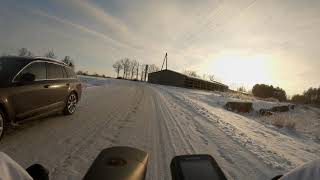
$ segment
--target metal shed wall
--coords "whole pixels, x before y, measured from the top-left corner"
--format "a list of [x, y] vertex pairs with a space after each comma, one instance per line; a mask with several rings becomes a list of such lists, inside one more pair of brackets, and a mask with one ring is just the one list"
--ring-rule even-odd
[[182, 87], [196, 89], [208, 90], [215, 91], [213, 90], [222, 91], [227, 91], [229, 87], [221, 83], [215, 82], [211, 82], [196, 78], [190, 77], [180, 73], [174, 71], [168, 70], [163, 70], [158, 72], [150, 73], [148, 75], [148, 82], [155, 84], [159, 84], [166, 85]]
[[215, 91], [213, 90], [222, 91], [226, 91], [228, 90], [228, 86], [225, 85], [217, 82], [211, 82], [195, 78], [187, 77], [185, 82], [185, 86], [188, 88], [197, 89], [201, 89]]
[[155, 84], [170, 85], [172, 86], [185, 87], [185, 82], [186, 76], [183, 75], [179, 73], [174, 72], [174, 71], [167, 70], [163, 70], [158, 72], [150, 73], [148, 75], [148, 82]]

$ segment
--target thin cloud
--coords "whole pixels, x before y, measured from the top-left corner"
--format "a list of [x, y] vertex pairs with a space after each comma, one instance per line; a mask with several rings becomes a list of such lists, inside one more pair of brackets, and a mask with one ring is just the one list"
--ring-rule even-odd
[[[53, 15], [50, 15], [40, 10], [31, 10], [32, 13], [55, 21], [63, 24], [66, 25], [70, 26], [88, 34], [105, 40], [114, 45], [114, 44], [121, 47], [132, 48], [132, 47], [118, 41], [117, 41], [103, 33], [99, 32], [96, 31], [86, 27], [79, 24], [74, 23], [66, 19], [61, 18]], [[114, 49], [116, 49], [115, 47]]]
[[92, 21], [95, 21], [100, 25], [104, 26], [104, 31], [108, 31], [108, 33], [112, 34], [112, 39], [127, 45], [128, 46], [137, 50], [144, 48], [142, 44], [136, 36], [138, 36], [136, 34], [132, 33], [126, 25], [119, 19], [113, 16], [105, 10], [93, 3], [85, 0], [78, 0], [62, 1], [60, 0], [59, 3], [65, 6], [66, 5], [70, 5], [70, 7], [68, 8], [76, 9], [80, 12], [84, 13], [86, 17], [88, 17], [92, 18]]
[[129, 34], [129, 31], [126, 25], [122, 23], [122, 22], [111, 15], [101, 8], [90, 2], [85, 0], [71, 0], [72, 3], [73, 1], [73, 5], [77, 5], [78, 6], [83, 10], [85, 11], [90, 15], [96, 18], [97, 18], [97, 20], [103, 23], [115, 31], [119, 32], [123, 34]]

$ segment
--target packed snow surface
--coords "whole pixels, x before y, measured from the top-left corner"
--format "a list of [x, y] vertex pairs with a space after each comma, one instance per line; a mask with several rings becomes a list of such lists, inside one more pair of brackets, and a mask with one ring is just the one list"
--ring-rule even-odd
[[[81, 77], [85, 86], [82, 99], [76, 113], [71, 116], [54, 115], [46, 118], [27, 122], [12, 130], [0, 141], [0, 149], [17, 161], [24, 167], [34, 163], [40, 163], [49, 168], [51, 179], [64, 180], [81, 179], [84, 175], [95, 158], [102, 149], [118, 145], [130, 146], [142, 149], [150, 154], [147, 178], [154, 180], [161, 179], [165, 180], [170, 179], [170, 161], [175, 155], [202, 153], [209, 154], [216, 159], [229, 179], [269, 179], [276, 175], [281, 174], [297, 166], [320, 157], [320, 146], [317, 134], [319, 126], [319, 116], [317, 109], [298, 108], [284, 116], [296, 120], [300, 118], [299, 114], [313, 111], [311, 125], [307, 123], [298, 124], [296, 129], [278, 128], [267, 122], [273, 117], [263, 118], [255, 114], [238, 114], [227, 111], [223, 108], [226, 102], [233, 100], [248, 101], [254, 102], [254, 109], [276, 106], [278, 102], [267, 102], [250, 98], [235, 97], [231, 94], [187, 89], [122, 80], [87, 77]], [[304, 118], [302, 122], [308, 122]]]

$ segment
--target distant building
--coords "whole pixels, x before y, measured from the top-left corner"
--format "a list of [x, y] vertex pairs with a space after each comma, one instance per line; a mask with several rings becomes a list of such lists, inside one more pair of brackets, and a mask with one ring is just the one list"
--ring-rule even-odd
[[157, 84], [174, 86], [188, 88], [196, 89], [209, 90], [213, 91], [215, 90], [220, 91], [224, 91], [228, 90], [228, 86], [218, 82], [207, 81], [185, 75], [184, 74], [169, 70], [162, 70], [160, 71], [148, 74], [148, 82], [150, 83]]

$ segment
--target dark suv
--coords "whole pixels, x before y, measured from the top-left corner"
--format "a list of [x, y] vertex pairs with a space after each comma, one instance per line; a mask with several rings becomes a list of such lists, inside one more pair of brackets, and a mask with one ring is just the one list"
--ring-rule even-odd
[[32, 118], [30, 117], [40, 116], [55, 112], [62, 111], [67, 115], [73, 114], [80, 99], [82, 90], [81, 82], [76, 76], [73, 69], [62, 62], [46, 58], [8, 57], [0, 57], [0, 139], [8, 125], [17, 123], [19, 121]]

